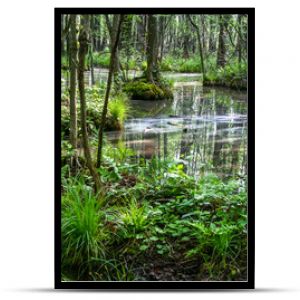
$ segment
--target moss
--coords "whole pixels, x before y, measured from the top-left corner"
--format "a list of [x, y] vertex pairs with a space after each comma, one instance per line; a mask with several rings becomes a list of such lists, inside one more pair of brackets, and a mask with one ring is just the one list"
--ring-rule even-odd
[[156, 100], [171, 99], [173, 98], [173, 94], [171, 90], [169, 85], [164, 82], [155, 82], [153, 83], [147, 82], [145, 78], [140, 78], [129, 82], [125, 84], [123, 90], [134, 100]]

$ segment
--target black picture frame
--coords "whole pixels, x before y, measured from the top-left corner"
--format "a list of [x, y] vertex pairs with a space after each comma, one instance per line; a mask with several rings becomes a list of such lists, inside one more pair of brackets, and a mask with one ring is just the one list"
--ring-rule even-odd
[[[255, 237], [255, 167], [255, 97], [254, 89], [255, 53], [255, 8], [200, 8], [195, 8], [55, 8], [54, 12], [55, 38], [55, 128], [55, 201], [54, 199], [55, 210], [55, 289], [84, 289], [115, 290], [174, 290], [181, 291], [211, 289], [254, 289]], [[60, 39], [61, 25], [60, 18], [61, 14], [137, 14], [135, 13], [144, 14], [248, 14], [248, 125], [248, 281], [210, 281], [206, 282], [200, 281], [187, 282], [181, 281], [168, 282], [164, 281], [153, 281], [149, 282], [143, 281], [130, 281], [126, 282], [116, 281], [112, 282], [86, 281], [62, 282], [61, 279], [61, 176], [61, 105], [60, 101], [61, 91], [61, 57], [60, 53], [61, 49], [61, 37]]]

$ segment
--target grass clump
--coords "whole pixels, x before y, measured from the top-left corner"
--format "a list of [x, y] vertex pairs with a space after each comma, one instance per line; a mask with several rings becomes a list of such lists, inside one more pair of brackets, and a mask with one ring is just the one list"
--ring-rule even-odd
[[108, 112], [105, 130], [121, 130], [123, 127], [124, 122], [128, 115], [129, 111], [129, 103], [128, 103], [126, 95], [122, 94], [120, 94], [115, 97], [109, 101], [108, 106]]
[[72, 270], [74, 274], [80, 278], [82, 276], [84, 277], [89, 270], [91, 270], [93, 264], [93, 260], [105, 257], [105, 242], [108, 237], [105, 227], [103, 226], [104, 216], [100, 206], [99, 202], [93, 194], [91, 188], [79, 182], [76, 184], [68, 187], [62, 198], [62, 223], [61, 227], [62, 239], [62, 267], [65, 271]]

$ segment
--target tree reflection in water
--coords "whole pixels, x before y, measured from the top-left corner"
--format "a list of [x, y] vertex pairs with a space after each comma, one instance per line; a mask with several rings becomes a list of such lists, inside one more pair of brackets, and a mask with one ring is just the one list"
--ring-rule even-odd
[[110, 142], [117, 146], [117, 140], [124, 139], [126, 147], [133, 149], [135, 153], [129, 159], [134, 159], [137, 163], [140, 158], [149, 159], [155, 157], [162, 159], [172, 158], [184, 164], [184, 170], [187, 174], [197, 176], [213, 171], [223, 177], [238, 175], [242, 177], [246, 175], [247, 149], [247, 101], [246, 94], [218, 88], [203, 88], [199, 81], [175, 82], [174, 101], [132, 101], [133, 117], [126, 121], [124, 132], [118, 138], [112, 133], [108, 133], [107, 137]]

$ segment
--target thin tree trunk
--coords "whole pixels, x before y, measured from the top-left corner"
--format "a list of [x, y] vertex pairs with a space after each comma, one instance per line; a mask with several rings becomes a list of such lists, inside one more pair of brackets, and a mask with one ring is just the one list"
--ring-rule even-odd
[[199, 51], [201, 62], [201, 66], [203, 77], [204, 79], [205, 74], [204, 61], [203, 56], [203, 52], [201, 39], [200, 30], [199, 28], [195, 23], [190, 15], [188, 15], [190, 21], [192, 25], [195, 29], [197, 34], [198, 43], [199, 47]]
[[[92, 35], [90, 35], [90, 46], [89, 53], [90, 63], [91, 81], [92, 85], [96, 84], [95, 83], [94, 71], [93, 54], [94, 46], [93, 48], [94, 40], [94, 39]], [[94, 17], [95, 16], [91, 15], [90, 22], [90, 31], [93, 32], [94, 26]]]
[[84, 153], [87, 165], [90, 172], [93, 178], [95, 184], [95, 188], [98, 193], [101, 188], [101, 184], [99, 175], [96, 170], [93, 164], [89, 146], [86, 118], [86, 110], [85, 87], [84, 80], [85, 62], [85, 58], [87, 53], [88, 47], [88, 33], [89, 19], [89, 15], [82, 15], [81, 19], [79, 39], [80, 46], [79, 47], [79, 53], [78, 76], [78, 83], [80, 99], [81, 111], [81, 118], [82, 138]]
[[70, 27], [70, 19], [69, 15], [61, 15], [61, 30], [62, 28], [61, 35], [61, 50], [62, 56], [65, 52], [65, 43], [67, 40]]
[[238, 24], [238, 32], [239, 32], [237, 36], [237, 44], [238, 60], [239, 66], [241, 65], [242, 57], [242, 52], [241, 41], [240, 34], [239, 34], [241, 31], [241, 16], [242, 15], [238, 14], [238, 20], [237, 18]]
[[[121, 14], [115, 14], [117, 15], [113, 15], [112, 25], [107, 15], [105, 15], [106, 21], [107, 26], [108, 28], [110, 39], [110, 50], [112, 54], [114, 43], [116, 39], [117, 32], [116, 28], [118, 28], [118, 26]], [[115, 62], [113, 66], [113, 74], [115, 87], [118, 89], [120, 84], [119, 84], [118, 80], [118, 76], [120, 68], [119, 55], [118, 46], [115, 51]]]
[[70, 55], [69, 59], [70, 67], [70, 88], [69, 92], [70, 98], [70, 142], [73, 148], [76, 152], [77, 146], [77, 127], [76, 94], [76, 90], [77, 56], [77, 51], [78, 53], [77, 45], [76, 22], [77, 15], [72, 14], [70, 17]]
[[148, 21], [148, 17], [146, 14], [144, 17], [143, 24], [144, 32], [143, 43], [144, 41], [143, 50], [143, 57], [145, 61], [147, 58], [147, 33]]
[[97, 160], [96, 167], [99, 168], [101, 164], [102, 153], [103, 143], [103, 132], [105, 127], [107, 111], [109, 97], [111, 86], [115, 62], [116, 58], [116, 54], [118, 45], [119, 38], [120, 36], [121, 26], [124, 16], [120, 14], [119, 22], [117, 26], [116, 34], [113, 46], [111, 52], [109, 71], [107, 85], [102, 114], [101, 119], [101, 124], [98, 133], [98, 145]]
[[201, 24], [202, 34], [202, 47], [203, 53], [205, 56], [207, 52], [206, 47], [206, 35], [205, 31], [206, 31], [205, 23], [205, 19], [204, 15], [200, 15]]
[[160, 30], [159, 46], [160, 50], [158, 60], [161, 64], [163, 57], [165, 38], [165, 31], [166, 17], [164, 16], [160, 16], [160, 27], [159, 32]]
[[190, 34], [188, 28], [189, 30], [189, 25], [188, 27], [189, 22], [189, 18], [185, 15], [185, 17], [183, 14], [183, 16], [185, 23], [183, 43], [183, 55], [185, 59], [189, 58], [189, 50], [188, 50], [190, 45], [189, 44], [189, 40]]
[[224, 67], [226, 62], [225, 59], [225, 50], [224, 33], [224, 19], [221, 14], [219, 17], [219, 24], [220, 28], [219, 35], [219, 42], [217, 56], [217, 66], [222, 67]]
[[154, 78], [153, 74], [156, 67], [156, 60], [155, 56], [156, 52], [157, 36], [157, 26], [156, 17], [152, 15], [148, 15], [148, 28], [147, 51], [147, 66], [146, 75], [147, 81], [152, 82], [154, 82]]
[[215, 48], [213, 34], [213, 21], [212, 16], [210, 16], [209, 23], [209, 43], [208, 48], [210, 52], [216, 51], [215, 50]]

